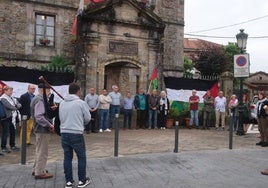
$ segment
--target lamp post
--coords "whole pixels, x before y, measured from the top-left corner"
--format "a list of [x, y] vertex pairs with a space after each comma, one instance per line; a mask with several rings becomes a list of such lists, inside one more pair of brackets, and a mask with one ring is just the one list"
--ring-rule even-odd
[[[240, 136], [245, 135], [243, 128], [243, 77], [240, 77], [240, 85], [239, 102], [239, 122], [238, 129], [236, 134]], [[236, 34], [237, 44], [240, 49], [240, 53], [243, 54], [245, 53], [246, 49], [248, 34], [244, 33], [244, 29], [240, 29], [240, 33]]]

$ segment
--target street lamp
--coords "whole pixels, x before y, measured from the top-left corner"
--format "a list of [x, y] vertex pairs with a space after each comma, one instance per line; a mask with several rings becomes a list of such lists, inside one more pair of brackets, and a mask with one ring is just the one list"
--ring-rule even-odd
[[[240, 77], [240, 86], [239, 103], [239, 122], [238, 129], [236, 134], [240, 136], [245, 135], [243, 128], [243, 79], [244, 78]], [[240, 33], [236, 34], [237, 44], [240, 49], [241, 54], [242, 54], [246, 51], [246, 47], [247, 43], [248, 34], [244, 33], [244, 29], [240, 29]]]

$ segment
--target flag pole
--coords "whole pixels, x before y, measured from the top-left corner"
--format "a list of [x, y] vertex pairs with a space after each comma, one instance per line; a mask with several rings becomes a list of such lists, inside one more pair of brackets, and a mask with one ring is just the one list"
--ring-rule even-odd
[[147, 93], [148, 94], [151, 88], [152, 80], [150, 80], [150, 82]]

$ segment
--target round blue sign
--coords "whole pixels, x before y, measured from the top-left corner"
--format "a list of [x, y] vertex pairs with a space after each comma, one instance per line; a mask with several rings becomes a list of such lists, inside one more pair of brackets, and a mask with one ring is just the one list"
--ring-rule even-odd
[[236, 60], [236, 64], [241, 67], [246, 65], [247, 63], [247, 59], [243, 56], [239, 56]]

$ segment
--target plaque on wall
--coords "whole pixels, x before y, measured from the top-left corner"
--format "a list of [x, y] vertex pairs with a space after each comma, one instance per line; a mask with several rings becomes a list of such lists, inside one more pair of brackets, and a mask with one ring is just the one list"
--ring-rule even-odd
[[125, 55], [138, 55], [138, 43], [136, 42], [117, 41], [109, 41], [109, 53], [113, 53]]

